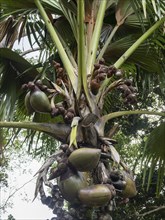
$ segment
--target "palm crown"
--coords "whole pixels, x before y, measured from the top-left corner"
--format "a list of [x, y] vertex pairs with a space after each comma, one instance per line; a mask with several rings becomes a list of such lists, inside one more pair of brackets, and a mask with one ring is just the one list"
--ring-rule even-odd
[[[1, 120], [19, 120], [23, 122], [0, 122], [0, 127], [14, 127], [31, 129], [49, 134], [62, 143], [59, 151], [52, 155], [38, 172], [38, 177], [36, 189], [36, 196], [39, 191], [43, 202], [48, 203], [42, 187], [43, 182], [53, 190], [58, 191], [46, 177], [48, 171], [50, 175], [49, 180], [58, 177], [58, 186], [63, 197], [71, 203], [75, 200], [88, 206], [104, 206], [114, 197], [118, 189], [123, 191], [123, 196], [131, 197], [135, 195], [136, 191], [131, 172], [121, 159], [114, 146], [115, 142], [111, 137], [105, 137], [105, 127], [108, 121], [121, 116], [133, 114], [147, 114], [165, 116], [163, 112], [150, 111], [138, 109], [137, 100], [137, 91], [133, 84], [137, 76], [143, 69], [148, 73], [154, 73], [160, 84], [160, 88], [163, 88], [164, 76], [163, 30], [162, 25], [165, 20], [163, 13], [164, 1], [159, 1], [161, 5], [157, 5], [153, 1], [143, 2], [135, 1], [107, 1], [91, 0], [78, 1], [74, 0], [66, 1], [29, 0], [24, 3], [18, 0], [14, 4], [12, 0], [4, 1], [0, 0], [1, 14], [1, 27], [2, 31], [0, 39], [6, 47], [0, 49], [1, 59], [1, 111]], [[19, 42], [23, 36], [27, 36], [33, 51], [35, 42], [39, 46], [41, 58], [36, 65], [32, 65], [21, 56], [11, 50], [16, 38]], [[162, 148], [155, 150], [155, 141], [149, 139], [146, 148], [149, 155], [146, 161], [155, 163], [159, 162], [162, 165], [160, 169], [164, 168], [164, 152]], [[163, 141], [164, 123], [153, 132], [156, 141], [158, 133], [160, 139], [156, 142]], [[77, 184], [79, 188], [75, 191], [71, 188], [72, 195], [68, 194], [68, 189], [65, 183], [69, 179], [73, 185]], [[119, 111], [114, 104], [116, 96], [120, 100]], [[51, 173], [49, 169], [56, 160], [58, 165]], [[126, 192], [127, 186], [127, 179], [132, 188], [132, 192]], [[34, 122], [24, 122], [28, 114], [33, 115], [29, 118]], [[103, 199], [93, 201], [93, 193]], [[85, 172], [90, 180], [88, 184], [85, 176], [80, 172]], [[95, 163], [89, 163], [92, 157], [96, 157]], [[115, 171], [111, 161], [118, 165]], [[86, 199], [89, 189], [90, 197]], [[96, 169], [94, 176], [90, 174]], [[144, 82], [140, 82], [141, 89]], [[150, 75], [145, 81], [150, 80]], [[86, 167], [85, 163], [91, 164]], [[104, 196], [101, 191], [105, 191]]]

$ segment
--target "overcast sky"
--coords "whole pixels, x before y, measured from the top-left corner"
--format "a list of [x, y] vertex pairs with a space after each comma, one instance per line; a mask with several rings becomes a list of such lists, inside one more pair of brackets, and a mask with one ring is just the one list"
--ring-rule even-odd
[[[9, 202], [10, 204], [10, 201], [13, 205], [11, 208], [9, 207], [6, 209], [7, 213], [1, 213], [1, 216], [2, 215], [0, 219], [5, 220], [9, 214], [12, 214], [15, 219], [18, 220], [42, 220], [51, 219], [53, 216], [52, 210], [42, 204], [39, 198], [39, 197], [33, 202], [35, 186], [36, 179], [33, 178], [33, 176], [41, 166], [41, 164], [35, 160], [30, 158], [26, 155], [22, 156], [21, 157], [22, 161], [27, 161], [29, 161], [28, 162], [24, 164], [23, 162], [20, 164], [20, 160], [19, 162], [17, 157], [11, 161], [9, 166], [13, 166], [11, 165], [14, 164], [14, 171], [8, 171], [9, 177], [8, 179], [9, 187], [5, 192], [2, 188], [1, 190], [1, 194], [3, 201], [4, 202], [12, 192], [24, 185], [26, 183], [27, 183], [22, 189], [18, 190], [14, 195]], [[28, 183], [27, 182], [32, 179], [34, 179]]]

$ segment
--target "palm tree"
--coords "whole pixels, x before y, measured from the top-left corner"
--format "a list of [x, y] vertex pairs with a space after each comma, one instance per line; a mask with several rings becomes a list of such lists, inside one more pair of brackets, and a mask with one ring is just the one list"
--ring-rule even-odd
[[[48, 159], [37, 173], [38, 177], [36, 185], [35, 198], [39, 192], [42, 202], [52, 208], [58, 219], [111, 219], [109, 213], [115, 197], [128, 198], [136, 195], [136, 189], [132, 174], [115, 148], [116, 141], [112, 137], [116, 130], [115, 126], [110, 125], [113, 119], [127, 115], [147, 114], [164, 117], [165, 113], [161, 112], [138, 109], [137, 92], [133, 84], [136, 80], [137, 72], [144, 70], [148, 73], [154, 73], [157, 81], [162, 85], [164, 80], [163, 63], [164, 56], [163, 49], [163, 24], [165, 20], [163, 9], [165, 5], [163, 0], [156, 4], [155, 1], [136, 1], [122, 0], [114, 1], [86, 0], [82, 1], [48, 0], [27, 0], [26, 3], [19, 0], [15, 1], [9, 0], [0, 0], [1, 16], [1, 34], [0, 39], [6, 47], [0, 49], [1, 59], [1, 86], [0, 90], [1, 98], [1, 108], [0, 112], [1, 118], [0, 127], [31, 129], [31, 141], [38, 130], [38, 139], [46, 138], [45, 134], [62, 143]], [[40, 52], [40, 59], [37, 64], [31, 64], [11, 49], [16, 39], [20, 41], [23, 36], [27, 36], [32, 49], [35, 50], [34, 43], [38, 45]], [[146, 145], [147, 152], [151, 153], [146, 160], [148, 164], [152, 162], [151, 175], [154, 167], [159, 161], [162, 175], [165, 162], [163, 144], [157, 151], [152, 139], [150, 146]], [[164, 134], [164, 123], [153, 132], [158, 144], [157, 135], [163, 140]], [[43, 185], [49, 186], [51, 196], [46, 196]], [[68, 212], [62, 209], [64, 198], [68, 203]], [[107, 125], [111, 127], [111, 135], [107, 136], [106, 131]]]

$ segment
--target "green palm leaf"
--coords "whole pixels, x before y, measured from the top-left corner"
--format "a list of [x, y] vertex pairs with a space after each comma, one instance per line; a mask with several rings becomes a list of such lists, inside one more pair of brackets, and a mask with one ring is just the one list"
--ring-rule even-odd
[[138, 13], [138, 12], [142, 10], [145, 17], [151, 18], [155, 20], [162, 18], [164, 16], [164, 12], [165, 4], [164, 0], [160, 0], [157, 2], [154, 0], [143, 0], [145, 1], [133, 0], [135, 1], [131, 1], [132, 6], [136, 9], [137, 15]]
[[[150, 43], [148, 42], [145, 43], [141, 44], [135, 52], [129, 57], [128, 62], [128, 63], [131, 62], [150, 72], [157, 72], [161, 73], [162, 68], [161, 67], [161, 63], [160, 65], [158, 61], [159, 59], [159, 55], [156, 50], [157, 49], [152, 47], [152, 51], [150, 48]], [[139, 35], [130, 35], [117, 40], [111, 44], [109, 46], [107, 50], [104, 55], [105, 60], [108, 62], [114, 62], [120, 57], [121, 57], [124, 52], [138, 39]], [[151, 61], [152, 59], [152, 63]]]
[[153, 130], [148, 138], [146, 143], [145, 148], [144, 154], [147, 156], [149, 155], [153, 155], [158, 158], [165, 160], [165, 122], [163, 123], [161, 123], [159, 127], [158, 127]]
[[[30, 10], [36, 9], [36, 4], [35, 6], [34, 0], [28, 0], [25, 2], [21, 0], [13, 1], [14, 0], [10, 0], [4, 1], [6, 0], [0, 0], [0, 8], [3, 8], [5, 10], [6, 14], [8, 13], [9, 15], [12, 11], [13, 15], [14, 13], [18, 13], [18, 10], [23, 10], [32, 9]], [[43, 0], [41, 2], [46, 8], [47, 9], [51, 10], [52, 11], [57, 14], [62, 14], [60, 9], [59, 2], [57, 0], [53, 1]]]
[[11, 120], [14, 112], [13, 109], [15, 109], [17, 102], [21, 96], [22, 92], [21, 88], [22, 84], [29, 82], [27, 81], [32, 81], [39, 73], [30, 63], [23, 58], [17, 53], [10, 50], [11, 49], [4, 48], [0, 48], [0, 80], [1, 88], [0, 86], [1, 102], [0, 114], [1, 118], [3, 118]]
[[[30, 0], [26, 1], [26, 3], [24, 3], [20, 0], [16, 1], [16, 5], [12, 0], [6, 1], [0, 0], [0, 8], [3, 8], [3, 14], [0, 18], [0, 26], [2, 30], [0, 37], [0, 41], [5, 38], [6, 38], [5, 44], [7, 44], [5, 46], [13, 45], [14, 41], [18, 38], [19, 42], [23, 36], [27, 35], [28, 37], [29, 42], [32, 48], [33, 48], [32, 39], [32, 34], [37, 44], [43, 49], [43, 45], [41, 45], [41, 42], [45, 44], [47, 43], [47, 42], [44, 36], [44, 28], [45, 30], [44, 24], [41, 19], [34, 1]], [[46, 9], [46, 11], [52, 23], [54, 20], [52, 16], [52, 14], [57, 15], [61, 15], [63, 14], [62, 9], [58, 1], [49, 1], [44, 0], [42, 3]], [[71, 35], [66, 35], [69, 36]]]
[[[144, 168], [145, 167], [149, 167], [149, 171], [148, 188], [149, 188], [154, 170], [156, 169], [158, 170], [158, 174], [159, 176], [157, 180], [157, 195], [158, 195], [161, 189], [163, 179], [162, 176], [164, 176], [165, 172], [164, 168], [165, 166], [165, 122], [163, 122], [156, 128], [151, 132], [146, 142], [145, 147], [143, 154], [144, 163], [143, 161]], [[145, 172], [144, 174], [144, 181], [145, 179]]]

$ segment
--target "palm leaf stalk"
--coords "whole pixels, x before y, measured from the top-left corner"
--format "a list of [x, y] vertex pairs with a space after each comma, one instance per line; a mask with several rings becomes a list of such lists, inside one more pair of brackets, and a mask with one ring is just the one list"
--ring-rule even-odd
[[[57, 140], [61, 140], [66, 141], [67, 138], [71, 129], [72, 128], [68, 125], [55, 123], [56, 124], [50, 123], [45, 123], [25, 122], [5, 122], [1, 121], [0, 123], [0, 127], [17, 128], [31, 129], [34, 130], [44, 132], [55, 137]], [[165, 113], [148, 111], [146, 110], [136, 110], [134, 111], [124, 111], [114, 112], [107, 115], [102, 116], [96, 123], [96, 127], [100, 136], [104, 136], [104, 127], [107, 121], [111, 120], [115, 118], [124, 116], [129, 115], [143, 114], [150, 115], [156, 115], [161, 117], [165, 117]]]
[[67, 139], [69, 135], [71, 128], [70, 130], [70, 126], [64, 124], [52, 123], [44, 123], [26, 122], [2, 122], [1, 120], [0, 125], [0, 127], [13, 128], [31, 129], [32, 130], [43, 132], [51, 136], [60, 141], [65, 142], [66, 142]]
[[35, 0], [35, 3], [39, 10], [47, 28], [49, 32], [51, 37], [57, 48], [59, 54], [61, 58], [68, 75], [71, 81], [73, 88], [76, 94], [77, 86], [77, 77], [74, 69], [65, 51], [63, 45], [62, 47], [61, 41], [60, 41], [56, 32], [52, 25], [52, 24], [46, 13], [39, 0]]
[[77, 13], [78, 21], [78, 74], [78, 88], [77, 92], [78, 100], [81, 94], [82, 86], [83, 83], [84, 90], [88, 98], [89, 96], [87, 88], [87, 84], [84, 82], [88, 82], [86, 80], [86, 72], [85, 59], [86, 49], [85, 40], [84, 19], [84, 1], [78, 1], [78, 10], [77, 8], [78, 15]]
[[[85, 29], [86, 27], [84, 22], [85, 20], [84, 1], [78, 1], [78, 11], [77, 9], [78, 15], [77, 14], [78, 20], [78, 74], [78, 82], [79, 80], [78, 87], [78, 99], [80, 96], [82, 91], [82, 87], [83, 87], [83, 90], [87, 99], [87, 100], [89, 107], [93, 113], [96, 112], [96, 107], [89, 93], [87, 75], [87, 68], [86, 64], [87, 60], [86, 61], [87, 53], [87, 46], [85, 36]], [[82, 83], [82, 86], [81, 85]]]
[[97, 121], [98, 126], [96, 125], [99, 132], [99, 134], [100, 134], [104, 135], [103, 130], [104, 132], [104, 127], [107, 122], [108, 121], [113, 119], [119, 117], [127, 115], [145, 114], [148, 115], [156, 115], [161, 117], [165, 117], [165, 113], [161, 112], [155, 112], [144, 110], [136, 110], [132, 111], [124, 111], [114, 112], [107, 115], [102, 116], [98, 122]]
[[132, 45], [118, 60], [114, 63], [114, 65], [116, 68], [120, 68], [124, 62], [128, 59], [139, 46], [157, 29], [159, 28], [159, 26], [163, 24], [165, 20], [165, 17], [162, 18], [162, 19], [158, 21], [150, 28]]
[[96, 54], [98, 47], [100, 36], [102, 26], [105, 13], [106, 9], [107, 2], [105, 1], [101, 1], [100, 4], [99, 9], [97, 14], [96, 23], [94, 27], [94, 29], [90, 44], [89, 43], [89, 48], [87, 67], [87, 73], [88, 75], [91, 74], [92, 70], [93, 70], [93, 66], [95, 62], [96, 58]]
[[103, 56], [109, 44], [111, 43], [112, 39], [119, 28], [120, 27], [123, 25], [127, 17], [133, 13], [133, 11], [131, 7], [130, 6], [130, 2], [128, 1], [118, 1], [116, 8], [116, 12], [115, 14], [116, 20], [116, 24], [110, 34], [104, 45], [99, 54], [97, 60], [101, 59]]

